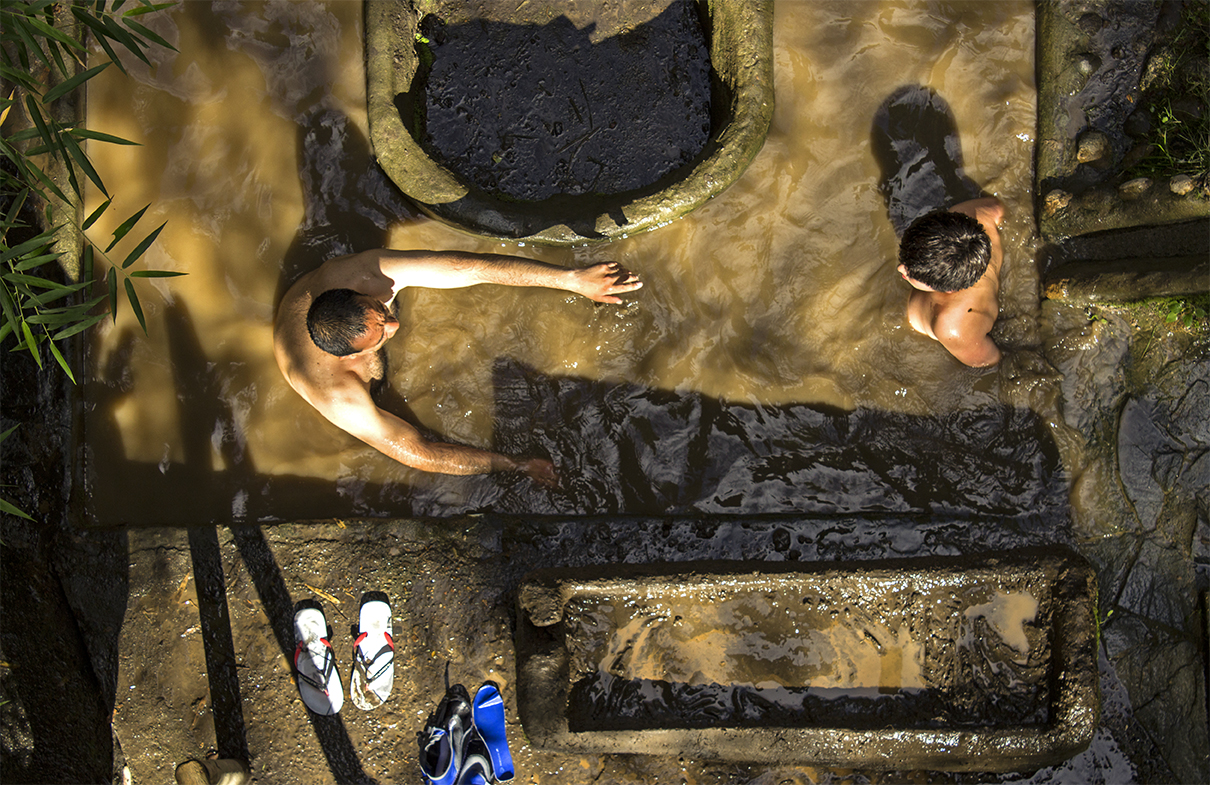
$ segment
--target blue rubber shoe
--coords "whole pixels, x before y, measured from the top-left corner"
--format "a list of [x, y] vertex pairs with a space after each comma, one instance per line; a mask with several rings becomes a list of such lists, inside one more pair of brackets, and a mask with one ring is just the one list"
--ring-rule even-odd
[[492, 776], [493, 767], [485, 744], [477, 729], [472, 729], [469, 734], [461, 769], [455, 785], [491, 785], [497, 781]]
[[502, 783], [511, 781], [514, 777], [514, 767], [507, 740], [504, 701], [495, 682], [487, 681], [477, 690], [473, 703], [472, 715], [475, 728], [484, 745], [491, 764], [491, 773], [494, 780]]
[[469, 696], [461, 685], [454, 685], [447, 692], [421, 736], [420, 765], [426, 785], [454, 785], [463, 766], [466, 743], [473, 734], [471, 723], [471, 708]]

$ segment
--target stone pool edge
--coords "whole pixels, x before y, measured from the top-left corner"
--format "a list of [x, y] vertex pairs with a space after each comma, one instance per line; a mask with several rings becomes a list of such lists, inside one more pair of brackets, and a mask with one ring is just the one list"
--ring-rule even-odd
[[708, 143], [711, 152], [680, 180], [654, 193], [637, 192], [610, 197], [585, 197], [529, 203], [502, 200], [466, 185], [424, 151], [401, 120], [395, 97], [410, 92], [418, 64], [413, 37], [421, 17], [412, 3], [367, 0], [365, 7], [367, 98], [371, 142], [381, 167], [424, 213], [467, 232], [548, 245], [576, 245], [600, 243], [661, 227], [698, 207], [737, 180], [762, 147], [771, 122], [774, 104], [772, 40], [773, 3], [769, 0], [711, 0], [708, 4], [712, 17], [711, 67], [731, 89], [729, 120]]
[[[969, 557], [866, 561], [839, 568], [832, 563], [698, 562], [673, 565], [626, 565], [580, 570], [574, 579], [557, 570], [531, 572], [518, 590], [516, 639], [518, 678], [518, 703], [527, 737], [535, 747], [584, 754], [612, 754], [636, 751], [707, 759], [809, 764], [882, 770], [912, 768], [932, 770], [998, 772], [1030, 770], [1061, 763], [1087, 748], [1097, 727], [1100, 703], [1097, 658], [1099, 632], [1096, 617], [1097, 587], [1095, 572], [1081, 556], [1064, 548], [1026, 548], [1015, 551]], [[1026, 564], [1039, 565], [1053, 578], [1054, 607], [1063, 609], [1055, 618], [1051, 645], [1055, 661], [1051, 721], [1048, 725], [977, 729], [888, 729], [857, 731], [841, 728], [726, 728], [572, 732], [567, 719], [568, 659], [554, 637], [539, 630], [558, 622], [566, 596], [577, 586], [602, 591], [638, 580], [657, 584], [671, 581], [777, 577], [800, 573], [859, 572], [892, 569], [910, 570], [1019, 568]]]

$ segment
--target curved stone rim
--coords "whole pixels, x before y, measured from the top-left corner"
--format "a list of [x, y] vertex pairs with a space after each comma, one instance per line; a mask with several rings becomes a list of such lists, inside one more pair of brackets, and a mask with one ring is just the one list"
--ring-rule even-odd
[[368, 0], [365, 11], [368, 108], [371, 144], [383, 170], [422, 211], [437, 219], [476, 234], [548, 245], [583, 245], [604, 242], [660, 227], [690, 212], [736, 181], [763, 145], [773, 113], [772, 1], [710, 0], [712, 77], [716, 77], [713, 99], [715, 113], [725, 101], [726, 122], [713, 129], [703, 156], [643, 189], [610, 196], [588, 195], [527, 202], [502, 200], [462, 180], [427, 154], [403, 123], [397, 97], [409, 95], [419, 65], [414, 42], [421, 15], [411, 2]]

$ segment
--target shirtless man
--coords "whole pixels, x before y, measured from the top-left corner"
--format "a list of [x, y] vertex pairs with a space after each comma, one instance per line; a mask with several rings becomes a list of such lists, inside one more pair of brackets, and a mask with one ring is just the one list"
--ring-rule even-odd
[[282, 299], [274, 325], [274, 352], [279, 366], [289, 384], [329, 421], [404, 465], [431, 472], [464, 475], [516, 470], [547, 486], [558, 483], [552, 463], [540, 458], [514, 458], [476, 448], [428, 441], [410, 424], [377, 406], [371, 396], [371, 385], [383, 379], [384, 363], [379, 351], [400, 327], [389, 306], [404, 287], [459, 288], [485, 283], [567, 290], [601, 303], [622, 303], [618, 295], [642, 287], [637, 277], [616, 263], [603, 263], [580, 269], [567, 269], [510, 256], [456, 252], [399, 251], [380, 249], [331, 259], [293, 284]]
[[998, 297], [1002, 252], [998, 226], [1004, 215], [1004, 205], [993, 196], [963, 202], [950, 209], [930, 213], [914, 221], [904, 234], [900, 244], [898, 271], [913, 288], [907, 304], [907, 317], [915, 330], [938, 341], [959, 361], [971, 367], [988, 367], [1000, 362], [1001, 351], [988, 335], [998, 316]]

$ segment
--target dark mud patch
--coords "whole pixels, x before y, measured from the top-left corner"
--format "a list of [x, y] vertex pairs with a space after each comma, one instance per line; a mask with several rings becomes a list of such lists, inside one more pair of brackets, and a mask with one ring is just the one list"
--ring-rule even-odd
[[610, 194], [637, 190], [692, 162], [704, 150], [711, 131], [710, 53], [694, 2], [679, 0], [654, 19], [616, 36], [593, 43], [594, 24], [578, 29], [564, 16], [543, 25], [518, 25], [484, 20], [448, 25], [432, 14], [422, 20], [421, 63], [427, 63], [423, 124], [419, 137], [429, 154], [484, 191], [503, 198], [536, 201], [559, 195]]

